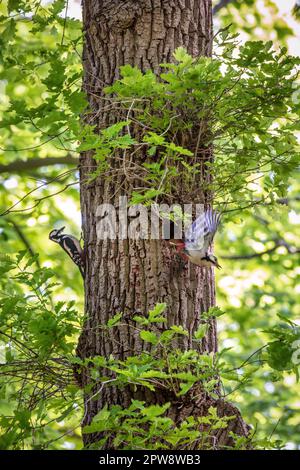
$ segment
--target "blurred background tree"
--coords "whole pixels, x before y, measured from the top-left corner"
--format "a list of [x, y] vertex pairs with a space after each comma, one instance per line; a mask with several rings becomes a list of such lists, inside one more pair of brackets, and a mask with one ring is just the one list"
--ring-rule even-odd
[[[84, 107], [84, 100], [80, 91], [81, 77], [81, 27], [79, 2], [58, 0], [51, 2], [9, 0], [0, 4], [1, 25], [0, 104], [1, 128], [0, 147], [1, 211], [0, 224], [1, 256], [27, 250], [32, 256], [39, 253], [36, 268], [51, 268], [59, 285], [53, 287], [51, 297], [54, 303], [75, 301], [77, 313], [83, 311], [82, 283], [79, 272], [59, 248], [47, 239], [51, 228], [67, 225], [69, 232], [80, 236], [80, 216], [76, 149], [73, 138], [78, 132], [80, 114]], [[299, 448], [300, 444], [300, 388], [296, 375], [285, 371], [285, 365], [268, 364], [265, 344], [275, 337], [272, 328], [280, 322], [285, 326], [290, 321], [300, 326], [299, 303], [299, 181], [294, 177], [287, 196], [271, 207], [257, 207], [241, 211], [227, 224], [217, 238], [215, 248], [223, 268], [217, 275], [217, 303], [225, 313], [219, 321], [219, 348], [236, 373], [243, 375], [258, 369], [239, 385], [224, 380], [224, 394], [238, 404], [244, 418], [256, 431], [256, 438], [281, 440], [286, 448]], [[15, 377], [3, 376], [0, 392], [0, 427], [11, 430], [1, 437], [0, 448], [12, 448], [22, 442], [25, 447], [69, 449], [81, 447], [79, 420], [82, 414], [80, 399], [71, 378], [66, 378], [67, 388], [64, 392], [56, 384], [46, 392], [52, 378], [43, 371], [40, 414], [33, 425], [27, 401], [20, 399], [25, 374]], [[300, 25], [293, 15], [294, 1], [233, 0], [214, 2], [215, 30], [231, 25], [231, 31], [240, 33], [240, 41], [261, 39], [273, 41], [275, 47], [286, 45], [292, 54], [299, 54]], [[13, 298], [6, 299], [2, 318], [6, 320], [17, 291], [19, 298], [36, 295], [40, 288], [30, 276], [12, 278], [8, 262], [4, 257], [0, 282], [3, 298], [14, 291]], [[68, 323], [68, 354], [72, 355], [82, 318], [71, 311], [73, 307], [64, 305], [63, 321]], [[1, 367], [19, 348], [9, 338], [7, 328], [1, 338]], [[40, 339], [42, 326], [33, 324], [27, 334]], [[11, 333], [27, 308], [23, 307], [10, 322]], [[53, 397], [52, 404], [46, 405], [48, 394]], [[65, 353], [57, 347], [57, 359]], [[34, 297], [33, 312], [40, 300]], [[24, 352], [24, 345], [18, 345]]]
[[[224, 254], [222, 262], [223, 270], [218, 275], [217, 283], [219, 304], [228, 314], [219, 320], [220, 339], [224, 348], [230, 348], [225, 354], [232, 362], [233, 367], [237, 367], [256, 350], [264, 346], [269, 337], [263, 332], [278, 322], [278, 314], [300, 325], [299, 296], [299, 222], [299, 181], [296, 176], [289, 189], [289, 196], [276, 208], [255, 208], [237, 215], [242, 219], [241, 224], [229, 223], [217, 240], [216, 251]], [[238, 402], [245, 420], [256, 427], [257, 435], [264, 436], [268, 435], [285, 443], [286, 448], [299, 448], [298, 430], [300, 425], [299, 402], [300, 385], [296, 381], [296, 377], [279, 370], [276, 374], [258, 361], [259, 353], [251, 358], [249, 367], [258, 365], [258, 369], [253, 380], [241, 390], [228, 389], [226, 393], [230, 393], [234, 402]], [[239, 33], [242, 41], [250, 39], [272, 40], [275, 46], [286, 45], [292, 54], [299, 55], [299, 42], [300, 24], [293, 16], [294, 1], [240, 0], [215, 2], [215, 22], [220, 28], [232, 23], [232, 29]]]

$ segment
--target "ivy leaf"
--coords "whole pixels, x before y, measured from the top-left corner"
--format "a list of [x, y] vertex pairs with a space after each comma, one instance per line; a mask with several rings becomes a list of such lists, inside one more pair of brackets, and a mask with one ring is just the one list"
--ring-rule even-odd
[[119, 324], [122, 317], [122, 313], [116, 313], [112, 318], [108, 320], [107, 324], [108, 328], [111, 328], [118, 325]]
[[167, 306], [166, 303], [158, 303], [154, 308], [154, 309], [149, 311], [148, 317], [150, 322], [153, 323], [158, 323], [165, 322], [166, 320], [166, 318], [161, 315], [166, 309]]
[[173, 54], [175, 58], [178, 62], [182, 63], [185, 65], [191, 64], [193, 62], [193, 58], [187, 53], [186, 49], [182, 47], [178, 47]]
[[153, 405], [145, 408], [141, 410], [142, 415], [143, 415], [151, 419], [155, 418], [164, 414], [166, 410], [170, 407], [170, 403], [167, 403], [161, 406], [157, 405]]
[[157, 344], [159, 340], [157, 336], [152, 332], [144, 330], [143, 329], [140, 333], [140, 335], [141, 339], [154, 345], [156, 345]]
[[176, 145], [172, 142], [170, 143], [165, 145], [167, 149], [171, 150], [173, 152], [178, 153], [182, 155], [191, 156], [193, 156], [193, 152], [192, 152], [189, 150], [180, 146]]
[[181, 325], [177, 326], [179, 325], [172, 325], [170, 329], [176, 333], [182, 335], [188, 336], [188, 331], [184, 329]]
[[197, 330], [194, 334], [195, 339], [197, 340], [201, 340], [206, 334], [208, 330], [208, 325], [206, 324], [200, 324]]

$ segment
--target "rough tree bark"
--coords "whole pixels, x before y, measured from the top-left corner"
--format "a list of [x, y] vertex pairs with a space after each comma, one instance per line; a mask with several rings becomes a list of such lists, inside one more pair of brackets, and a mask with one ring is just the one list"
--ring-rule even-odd
[[[131, 327], [133, 314], [137, 312], [146, 313], [159, 302], [166, 302], [168, 326], [181, 325], [190, 332], [190, 337], [184, 337], [180, 346], [184, 349], [191, 347], [191, 334], [198, 328], [202, 313], [215, 304], [215, 285], [214, 274], [211, 269], [201, 269], [191, 265], [184, 269], [179, 269], [167, 242], [152, 240], [96, 241], [96, 211], [99, 204], [110, 202], [117, 205], [119, 195], [126, 194], [126, 185], [122, 179], [122, 175], [111, 180], [100, 178], [90, 184], [85, 183], [88, 173], [93, 170], [94, 162], [88, 151], [81, 156], [81, 200], [84, 240], [86, 256], [85, 305], [87, 320], [78, 344], [78, 355], [83, 358], [111, 354], [122, 359], [129, 355], [138, 354], [147, 347]], [[103, 87], [112, 83], [119, 75], [119, 67], [127, 63], [145, 70], [149, 68], [158, 73], [160, 63], [173, 61], [172, 54], [177, 47], [184, 46], [192, 56], [205, 55], [210, 57], [212, 50], [212, 21], [211, 0], [83, 0], [83, 19], [85, 42], [83, 59], [84, 69], [84, 85], [94, 117], [94, 124], [102, 125], [111, 122], [111, 116], [100, 103]], [[154, 393], [139, 388], [135, 393], [131, 389], [119, 390], [113, 387], [107, 387], [92, 401], [89, 394], [85, 396], [86, 411], [83, 424], [89, 424], [94, 416], [104, 405], [119, 404], [128, 407], [133, 397], [145, 400], [147, 404], [172, 402], [168, 415], [178, 423], [189, 415], [204, 416], [211, 405], [216, 406], [220, 415], [236, 415], [236, 419], [230, 422], [230, 429], [223, 430], [214, 441], [217, 447], [231, 443], [228, 434], [230, 430], [246, 436], [248, 430], [239, 413], [233, 406], [220, 399], [216, 400], [198, 391], [198, 398], [191, 401], [182, 400], [158, 390]], [[98, 327], [118, 312], [124, 312], [124, 320], [121, 326], [110, 331], [109, 337]], [[208, 333], [201, 346], [201, 351], [217, 351], [216, 324], [212, 321]], [[84, 437], [85, 446], [97, 440], [99, 436], [87, 433]], [[82, 373], [82, 385], [88, 384], [88, 374]], [[195, 141], [190, 144], [195, 148]]]

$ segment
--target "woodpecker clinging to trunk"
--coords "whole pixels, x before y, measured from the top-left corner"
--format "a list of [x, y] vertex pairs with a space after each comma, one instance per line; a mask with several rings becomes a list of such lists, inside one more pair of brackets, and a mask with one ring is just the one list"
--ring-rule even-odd
[[59, 244], [69, 256], [76, 265], [78, 266], [82, 276], [84, 279], [84, 257], [82, 248], [78, 239], [71, 235], [62, 233], [65, 227], [60, 228], [52, 230], [49, 235], [49, 239]]
[[209, 267], [214, 266], [221, 269], [217, 257], [210, 253], [209, 250], [213, 241], [216, 232], [220, 223], [220, 214], [212, 209], [208, 209], [196, 219], [188, 229], [184, 237], [184, 240], [178, 239], [170, 239], [169, 243], [176, 246], [177, 252], [185, 259], [187, 259], [194, 264], [204, 267]]

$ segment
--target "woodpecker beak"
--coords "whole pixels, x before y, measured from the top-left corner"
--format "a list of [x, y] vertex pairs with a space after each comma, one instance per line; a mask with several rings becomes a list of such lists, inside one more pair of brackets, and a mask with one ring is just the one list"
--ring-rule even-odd
[[222, 266], [217, 262], [215, 266], [219, 269], [222, 269]]
[[65, 226], [63, 227], [59, 229], [58, 228], [58, 233], [61, 233], [65, 228]]

